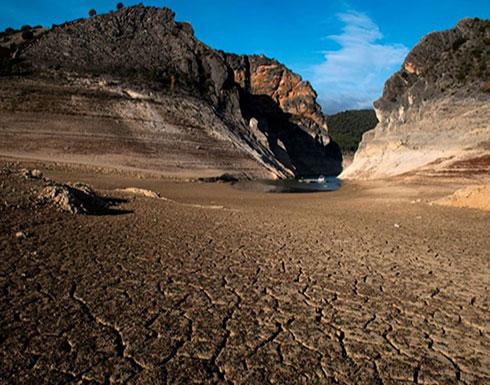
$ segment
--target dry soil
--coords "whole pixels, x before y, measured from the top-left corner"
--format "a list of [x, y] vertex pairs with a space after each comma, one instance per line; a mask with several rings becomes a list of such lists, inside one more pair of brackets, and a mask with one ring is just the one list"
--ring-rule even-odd
[[[60, 212], [48, 204], [40, 205], [34, 197], [46, 181], [23, 177], [19, 170], [33, 165], [3, 162], [0, 174], [0, 382], [15, 384], [68, 383], [123, 384], [490, 384], [490, 212], [427, 204], [451, 191], [449, 187], [382, 182], [345, 185], [337, 192], [310, 194], [264, 194], [239, 191], [226, 184], [178, 183], [162, 179], [48, 164], [38, 165], [47, 177], [60, 181], [84, 182], [92, 185], [103, 196], [119, 199], [109, 215], [76, 215]], [[131, 187], [158, 192], [160, 199], [120, 190]]]

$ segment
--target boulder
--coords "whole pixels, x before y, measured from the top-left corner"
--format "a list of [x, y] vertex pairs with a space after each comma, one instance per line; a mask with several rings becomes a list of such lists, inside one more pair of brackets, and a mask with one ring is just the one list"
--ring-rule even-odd
[[101, 214], [108, 206], [107, 201], [100, 197], [87, 185], [79, 183], [76, 183], [71, 185], [65, 184], [53, 184], [45, 187], [40, 193], [38, 197], [39, 202], [45, 204], [49, 204], [55, 207], [60, 211], [75, 214]]

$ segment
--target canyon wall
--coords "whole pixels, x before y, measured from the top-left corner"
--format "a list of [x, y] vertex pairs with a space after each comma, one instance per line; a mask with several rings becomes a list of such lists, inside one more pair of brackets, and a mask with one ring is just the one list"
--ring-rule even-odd
[[477, 178], [488, 178], [490, 174], [490, 20], [463, 19], [452, 29], [427, 35], [408, 54], [400, 70], [390, 77], [385, 84], [383, 94], [374, 104], [379, 123], [373, 130], [366, 132], [352, 163], [341, 175], [346, 178], [359, 179], [369, 179], [418, 174], [447, 177], [473, 175]]
[[[153, 150], [164, 164], [167, 158], [179, 158], [181, 168], [187, 169], [186, 164], [194, 164], [193, 168], [243, 173], [250, 177], [285, 177], [340, 173], [342, 156], [328, 136], [325, 116], [316, 102], [316, 94], [309, 84], [277, 61], [260, 56], [238, 56], [214, 50], [196, 39], [191, 24], [176, 21], [171, 9], [137, 6], [56, 26], [40, 34], [16, 53], [15, 64], [22, 74], [19, 81], [9, 81], [0, 86], [4, 98], [0, 104], [0, 124], [7, 130], [21, 133], [25, 112], [16, 96], [18, 92], [25, 93], [27, 85], [31, 92], [42, 94], [53, 108], [43, 109], [42, 103], [37, 105], [38, 119], [43, 122], [59, 120], [59, 110], [66, 116], [74, 115], [81, 121], [84, 115], [92, 116], [100, 104], [100, 93], [112, 100], [111, 105], [103, 103], [104, 116], [124, 123], [134, 111], [145, 111], [144, 116], [135, 115], [129, 124], [132, 138], [152, 137], [159, 131], [165, 133], [169, 125], [180, 134], [179, 146], [170, 145], [170, 151]], [[97, 120], [92, 137], [114, 132], [101, 117]], [[48, 146], [46, 151], [68, 156], [70, 151], [59, 148], [76, 148], [72, 145], [50, 148], [48, 141], [40, 141], [37, 147]], [[85, 110], [65, 100], [76, 98], [75, 93], [83, 94]], [[228, 158], [215, 149], [229, 148]], [[164, 133], [158, 140], [153, 140], [151, 145], [165, 141]], [[155, 126], [154, 132], [145, 131], [149, 124]], [[95, 138], [90, 147], [96, 152], [97, 144]], [[58, 143], [64, 130], [58, 130]], [[192, 161], [185, 162], [188, 154]], [[176, 155], [171, 148], [178, 148]], [[133, 107], [125, 111], [128, 104]]]

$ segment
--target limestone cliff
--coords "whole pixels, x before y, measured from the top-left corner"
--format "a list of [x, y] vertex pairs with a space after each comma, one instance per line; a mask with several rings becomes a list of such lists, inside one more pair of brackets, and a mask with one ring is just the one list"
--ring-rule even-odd
[[[26, 45], [16, 57], [16, 64], [27, 76], [29, 87], [42, 93], [53, 104], [52, 111], [63, 110], [67, 114], [83, 116], [99, 109], [104, 110], [103, 116], [112, 116], [120, 121], [126, 121], [127, 117], [122, 103], [131, 103], [131, 111], [145, 111], [145, 116], [135, 116], [130, 123], [135, 128], [130, 133], [138, 138], [143, 133], [138, 128], [138, 121], [147, 122], [149, 118], [158, 131], [165, 132], [165, 123], [183, 134], [178, 153], [166, 156], [184, 159], [187, 153], [195, 166], [229, 172], [238, 171], [253, 176], [289, 177], [295, 175], [329, 174], [341, 172], [339, 154], [329, 140], [325, 117], [316, 101], [316, 95], [310, 85], [275, 60], [254, 56], [237, 56], [214, 50], [196, 39], [189, 23], [175, 22], [172, 10], [138, 5], [106, 14], [63, 24], [52, 28]], [[3, 115], [22, 114], [23, 108], [17, 99], [11, 101], [16, 82], [6, 82], [4, 88], [5, 99], [0, 105]], [[83, 95], [86, 111], [76, 111], [78, 107], [65, 102], [77, 93]], [[89, 98], [97, 87], [112, 103], [101, 102], [99, 97]], [[236, 160], [226, 161], [219, 152], [213, 152], [215, 148], [229, 148], [228, 155]], [[191, 132], [194, 127], [208, 139], [221, 141], [214, 144], [197, 140], [200, 135]], [[47, 110], [39, 112], [45, 121], [55, 117]], [[69, 97], [55, 98], [49, 92], [62, 93], [64, 89]], [[104, 124], [98, 121], [98, 132], [105, 132]], [[19, 120], [9, 115], [8, 120], [18, 125]], [[204, 146], [208, 151], [198, 151], [194, 149]], [[244, 165], [237, 160], [248, 158]], [[28, 83], [19, 82], [20, 89]], [[164, 158], [163, 152], [155, 150]], [[191, 143], [188, 149], [184, 143]], [[162, 133], [161, 141], [166, 142]]]
[[233, 71], [235, 82], [240, 85], [242, 111], [246, 119], [256, 119], [258, 130], [265, 134], [270, 148], [280, 160], [287, 156], [286, 163], [292, 164], [294, 168], [301, 174], [333, 174], [341, 171], [341, 156], [338, 146], [330, 140], [327, 129], [326, 116], [322, 113], [321, 108], [316, 101], [317, 95], [309, 83], [280, 63], [264, 56], [227, 54], [226, 59]]
[[385, 85], [382, 97], [375, 102], [374, 106], [379, 122], [375, 129], [365, 133], [352, 165], [343, 172], [342, 176], [349, 178], [369, 179], [404, 174], [422, 173], [426, 175], [451, 176], [458, 174], [469, 176], [490, 177], [490, 20], [463, 19], [452, 29], [427, 35], [408, 54], [400, 70], [390, 77]]
[[250, 55], [252, 56], [227, 54], [226, 60], [233, 70], [235, 81], [245, 90], [255, 95], [267, 95], [286, 113], [291, 114], [294, 120], [301, 124], [303, 128], [313, 136], [321, 138], [328, 145], [326, 116], [322, 113], [321, 108], [316, 101], [317, 95], [308, 81], [302, 81], [300, 76], [292, 72], [286, 67], [275, 60], [269, 59], [264, 56]]

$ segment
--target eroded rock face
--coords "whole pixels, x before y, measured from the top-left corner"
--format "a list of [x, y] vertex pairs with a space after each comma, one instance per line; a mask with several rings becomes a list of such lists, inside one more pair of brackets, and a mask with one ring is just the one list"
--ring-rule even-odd
[[241, 55], [227, 54], [226, 59], [233, 71], [235, 82], [240, 85], [242, 112], [246, 118], [258, 120], [258, 128], [267, 136], [270, 149], [282, 163], [295, 170], [295, 174], [338, 174], [341, 170], [341, 155], [337, 145], [329, 140], [326, 118], [316, 100], [317, 95], [309, 83], [277, 61], [261, 55]]
[[[346, 169], [342, 175], [349, 178], [369, 179], [422, 171], [426, 174], [435, 174], [453, 175], [455, 163], [465, 160], [485, 157], [490, 152], [490, 95], [488, 91], [490, 79], [490, 21], [477, 19], [463, 19], [452, 29], [427, 35], [412, 50], [405, 59], [401, 70], [390, 77], [385, 85], [383, 95], [374, 105], [379, 122], [375, 129], [365, 133], [352, 165]], [[477, 170], [466, 169], [465, 173], [475, 173], [488, 176], [490, 170], [481, 168]]]
[[[119, 11], [69, 23], [53, 28], [23, 51], [24, 64], [36, 73], [67, 74], [75, 73], [81, 76], [110, 76], [127, 86], [126, 94], [135, 100], [134, 95], [148, 95], [147, 99], [155, 100], [184, 98], [193, 104], [206, 103], [210, 109], [199, 108], [202, 114], [212, 114], [201, 119], [209, 132], [216, 126], [226, 126], [225, 130], [220, 129], [218, 135], [232, 142], [235, 149], [276, 177], [286, 177], [296, 175], [329, 174], [340, 172], [340, 155], [330, 141], [327, 131], [326, 118], [316, 100], [316, 94], [310, 85], [277, 61], [260, 56], [237, 56], [212, 49], [195, 38], [190, 24], [176, 22], [172, 11], [166, 8], [162, 9], [137, 5]], [[251, 129], [251, 118], [257, 121], [257, 130]], [[179, 111], [184, 121], [186, 111]]]
[[316, 101], [317, 95], [309, 83], [280, 63], [275, 60], [262, 56], [253, 55], [252, 56], [227, 54], [227, 63], [232, 67], [235, 81], [245, 90], [254, 95], [267, 95], [286, 113], [291, 114], [293, 118], [302, 128], [313, 136], [319, 136], [326, 146], [329, 142], [327, 130], [326, 116], [322, 113], [321, 108]]
[[109, 206], [107, 201], [100, 197], [88, 186], [80, 183], [70, 184], [63, 184], [51, 183], [42, 190], [38, 197], [38, 202], [50, 204], [55, 207], [60, 211], [75, 214], [96, 214], [103, 213]]

